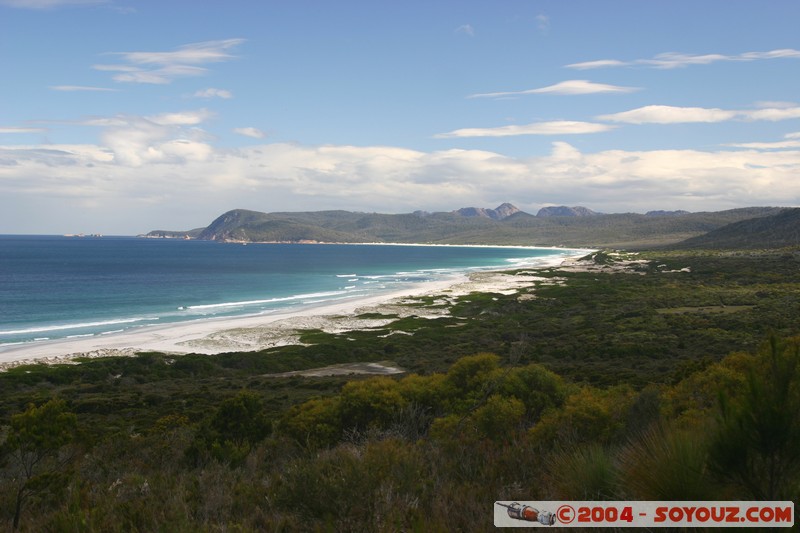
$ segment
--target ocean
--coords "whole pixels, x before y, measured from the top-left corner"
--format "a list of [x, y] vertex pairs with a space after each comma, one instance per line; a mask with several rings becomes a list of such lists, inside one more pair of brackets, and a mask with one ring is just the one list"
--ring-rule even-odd
[[562, 258], [582, 254], [585, 250], [504, 247], [385, 245], [222, 244], [217, 242], [114, 237], [0, 236], [0, 352], [6, 347], [59, 339], [103, 335], [154, 325], [221, 317], [267, 314], [292, 307], [322, 305], [344, 299], [365, 297], [401, 289], [411, 284], [458, 276], [471, 271], [545, 266]]

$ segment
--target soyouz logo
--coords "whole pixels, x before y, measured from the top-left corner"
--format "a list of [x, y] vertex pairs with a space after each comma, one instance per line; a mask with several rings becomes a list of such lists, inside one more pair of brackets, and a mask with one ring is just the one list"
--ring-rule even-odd
[[554, 514], [548, 511], [541, 511], [531, 506], [521, 504], [517, 502], [513, 502], [510, 504], [505, 504], [497, 501], [496, 504], [506, 508], [508, 516], [514, 519], [529, 522], [537, 522], [543, 525], [554, 525], [556, 518]]
[[794, 527], [794, 503], [790, 501], [507, 501], [496, 501], [494, 507], [494, 526], [499, 527], [731, 527]]

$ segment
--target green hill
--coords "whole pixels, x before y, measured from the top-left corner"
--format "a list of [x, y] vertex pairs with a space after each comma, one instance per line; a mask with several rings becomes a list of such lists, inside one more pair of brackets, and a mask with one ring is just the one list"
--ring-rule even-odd
[[738, 249], [781, 248], [800, 245], [800, 208], [784, 210], [772, 215], [735, 222], [709, 232], [703, 235], [691, 238], [677, 245], [681, 248]]
[[[245, 242], [326, 242], [349, 243], [370, 242], [552, 246], [638, 248], [678, 243], [740, 221], [779, 213], [781, 208], [765, 207], [744, 208], [717, 212], [646, 214], [596, 214], [592, 216], [536, 216], [517, 210], [508, 204], [504, 204], [506, 216], [497, 216], [498, 210], [475, 208], [467, 208], [451, 212], [394, 214], [364, 213], [344, 211], [288, 212], [267, 213], [238, 209], [224, 213], [194, 237], [201, 240]], [[147, 235], [151, 237], [182, 236], [188, 232], [168, 232], [160, 230]]]

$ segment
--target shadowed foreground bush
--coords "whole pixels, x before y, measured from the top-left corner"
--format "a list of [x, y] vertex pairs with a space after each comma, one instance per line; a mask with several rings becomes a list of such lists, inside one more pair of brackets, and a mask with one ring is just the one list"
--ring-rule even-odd
[[[800, 474], [800, 371], [797, 339], [773, 340], [754, 355], [738, 353], [693, 373], [674, 385], [655, 385], [637, 392], [628, 386], [597, 387], [571, 384], [539, 365], [501, 366], [499, 357], [486, 353], [459, 359], [446, 373], [360, 379], [344, 385], [337, 395], [307, 399], [273, 418], [260, 393], [251, 390], [237, 391], [195, 422], [178, 413], [159, 418], [145, 431], [120, 430], [86, 448], [83, 454], [57, 455], [69, 459], [57, 468], [58, 488], [30, 499], [19, 525], [21, 531], [484, 531], [491, 528], [494, 500], [572, 499], [691, 500], [797, 497]], [[59, 401], [14, 416], [15, 424], [2, 430], [4, 456], [0, 492], [1, 527], [12, 528], [19, 476], [14, 474], [13, 452], [21, 446], [22, 418], [56, 405], [64, 421], [82, 419], [69, 412], [69, 402]]]

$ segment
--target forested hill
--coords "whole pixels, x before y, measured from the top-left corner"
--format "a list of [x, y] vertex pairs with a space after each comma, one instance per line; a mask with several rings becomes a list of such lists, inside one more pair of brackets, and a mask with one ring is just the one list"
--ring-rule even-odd
[[745, 220], [727, 225], [703, 235], [689, 239], [678, 246], [682, 248], [707, 248], [742, 249], [765, 248], [780, 248], [800, 245], [800, 208], [785, 210], [773, 215]]
[[[268, 213], [239, 209], [226, 212], [205, 228], [188, 231], [153, 230], [146, 237], [189, 238], [227, 242], [325, 242], [348, 243], [381, 242], [405, 243], [524, 245], [632, 248], [674, 244], [744, 220], [779, 214], [783, 209], [774, 207], [753, 207], [714, 212], [687, 213], [662, 211], [645, 214], [601, 214], [577, 207], [555, 210], [549, 209], [536, 215], [526, 213], [509, 204], [504, 204], [495, 209], [465, 208], [450, 212], [394, 214], [367, 213], [344, 211], [284, 212]], [[564, 216], [554, 216], [554, 212], [571, 214]]]

